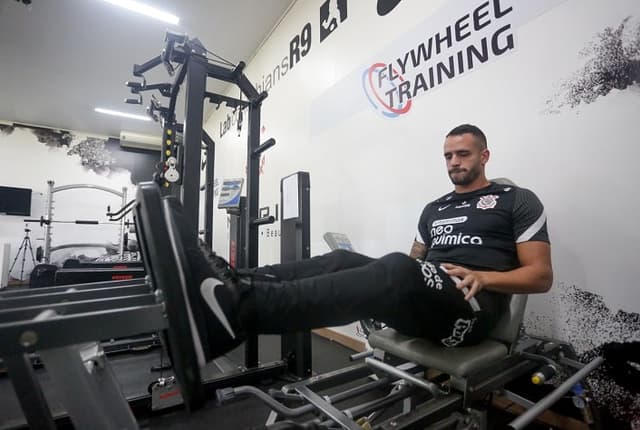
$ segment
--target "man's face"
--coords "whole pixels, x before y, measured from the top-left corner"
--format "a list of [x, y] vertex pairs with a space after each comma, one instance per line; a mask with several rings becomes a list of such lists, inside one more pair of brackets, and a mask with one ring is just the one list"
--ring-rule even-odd
[[484, 175], [484, 166], [488, 160], [490, 152], [486, 149], [482, 149], [480, 144], [473, 135], [469, 133], [464, 133], [466, 134], [450, 136], [446, 138], [444, 146], [444, 152], [448, 173], [453, 184], [464, 186], [471, 184], [482, 175]]

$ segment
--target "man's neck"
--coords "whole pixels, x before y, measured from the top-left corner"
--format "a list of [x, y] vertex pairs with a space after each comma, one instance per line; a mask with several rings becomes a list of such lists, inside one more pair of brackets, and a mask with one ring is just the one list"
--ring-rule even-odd
[[461, 194], [473, 192], [486, 187], [490, 185], [490, 181], [488, 181], [486, 177], [482, 177], [484, 178], [479, 178], [472, 183], [467, 185], [455, 185], [454, 190], [456, 193]]

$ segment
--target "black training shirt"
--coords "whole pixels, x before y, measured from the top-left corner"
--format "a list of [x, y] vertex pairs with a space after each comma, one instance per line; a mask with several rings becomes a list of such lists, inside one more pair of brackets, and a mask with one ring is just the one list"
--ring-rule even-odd
[[428, 247], [427, 257], [428, 261], [452, 263], [479, 270], [509, 271], [520, 266], [515, 244], [530, 241], [549, 241], [547, 230], [546, 217], [542, 203], [532, 191], [512, 185], [503, 185], [493, 182], [489, 186], [473, 192], [460, 194], [452, 192], [426, 205], [419, 219], [416, 241], [424, 244]]

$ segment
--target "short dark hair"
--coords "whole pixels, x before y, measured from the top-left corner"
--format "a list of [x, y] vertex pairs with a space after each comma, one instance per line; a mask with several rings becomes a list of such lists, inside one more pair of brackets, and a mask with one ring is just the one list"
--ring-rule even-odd
[[446, 136], [446, 137], [463, 135], [467, 133], [472, 134], [480, 145], [481, 149], [487, 149], [487, 140], [485, 134], [477, 126], [469, 124], [462, 124], [452, 129]]

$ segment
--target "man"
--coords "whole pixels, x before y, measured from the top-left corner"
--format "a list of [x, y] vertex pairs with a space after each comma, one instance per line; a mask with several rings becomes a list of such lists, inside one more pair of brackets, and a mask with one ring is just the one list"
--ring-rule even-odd
[[454, 191], [428, 204], [419, 219], [418, 231], [409, 256], [401, 253], [392, 253], [377, 259], [346, 251], [338, 251], [298, 262], [280, 264], [235, 272], [225, 260], [187, 237], [182, 237], [192, 274], [198, 288], [189, 289], [188, 312], [194, 316], [199, 334], [194, 338], [201, 343], [206, 359], [210, 360], [228, 351], [243, 341], [246, 333], [279, 333], [344, 324], [366, 318], [374, 318], [408, 335], [425, 337], [446, 346], [473, 345], [485, 339], [507, 306], [509, 293], [545, 293], [552, 284], [550, 249], [543, 206], [531, 191], [512, 185], [502, 185], [488, 181], [485, 175], [485, 166], [490, 156], [484, 133], [477, 127], [466, 124], [455, 128], [445, 137], [444, 154], [449, 175], [454, 185]]

